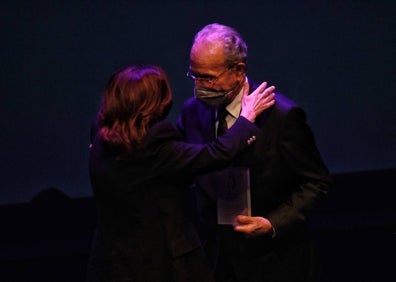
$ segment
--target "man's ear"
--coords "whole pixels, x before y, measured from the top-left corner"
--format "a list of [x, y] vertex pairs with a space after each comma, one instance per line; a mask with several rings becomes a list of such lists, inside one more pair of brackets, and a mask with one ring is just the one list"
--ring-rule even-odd
[[235, 67], [235, 71], [239, 73], [237, 74], [243, 74], [241, 75], [245, 74], [246, 70], [246, 64], [244, 62], [240, 62], [236, 64]]

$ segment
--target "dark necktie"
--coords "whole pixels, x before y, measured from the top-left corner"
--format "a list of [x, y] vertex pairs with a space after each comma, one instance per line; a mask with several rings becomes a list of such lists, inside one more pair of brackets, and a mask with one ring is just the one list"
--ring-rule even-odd
[[218, 121], [217, 136], [219, 136], [223, 135], [226, 130], [228, 129], [227, 125], [226, 118], [229, 113], [228, 112], [225, 108], [223, 108], [218, 110], [218, 115], [217, 117]]

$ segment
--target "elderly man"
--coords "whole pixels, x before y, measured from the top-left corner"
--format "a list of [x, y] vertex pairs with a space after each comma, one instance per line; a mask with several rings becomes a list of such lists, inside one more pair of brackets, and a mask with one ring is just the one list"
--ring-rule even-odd
[[[276, 104], [256, 118], [256, 123], [261, 129], [263, 138], [258, 138], [248, 150], [240, 153], [234, 161], [229, 173], [220, 173], [208, 175], [197, 178], [196, 184], [191, 191], [190, 202], [205, 250], [213, 265], [217, 281], [237, 281], [241, 282], [258, 281], [315, 281], [317, 274], [317, 262], [312, 237], [308, 230], [307, 217], [314, 204], [326, 194], [332, 182], [329, 172], [322, 160], [310, 128], [307, 124], [305, 112], [293, 101], [280, 93], [276, 93]], [[194, 95], [184, 103], [178, 122], [178, 127], [183, 134], [186, 141], [192, 143], [205, 143], [214, 138], [222, 123], [220, 116], [225, 113], [225, 126], [230, 128], [240, 112], [242, 94], [247, 80], [250, 93], [259, 86], [246, 76], [247, 54], [247, 46], [240, 34], [233, 28], [215, 23], [206, 26], [196, 34], [190, 53], [190, 64], [187, 76], [194, 81]], [[223, 213], [219, 200], [223, 187], [229, 182], [237, 182], [247, 190], [247, 209], [251, 211], [236, 215], [232, 224], [219, 222], [219, 213]], [[225, 175], [231, 175], [236, 171], [233, 181], [226, 180]]]

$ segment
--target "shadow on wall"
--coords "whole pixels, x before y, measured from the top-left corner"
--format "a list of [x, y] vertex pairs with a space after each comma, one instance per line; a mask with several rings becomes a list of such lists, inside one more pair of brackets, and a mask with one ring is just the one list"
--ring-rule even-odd
[[396, 207], [395, 203], [396, 195], [396, 169], [350, 173], [334, 175], [335, 185], [323, 203], [314, 211], [311, 224], [316, 234], [316, 239], [319, 249], [321, 259], [322, 275], [319, 282], [350, 281], [368, 282], [377, 281], [390, 281], [394, 274], [394, 258], [396, 251]]
[[92, 235], [95, 227], [96, 213], [94, 202], [92, 198], [78, 198], [72, 199], [57, 188], [51, 187], [40, 192], [28, 203], [4, 206], [0, 206], [0, 221], [3, 227], [0, 233], [0, 281], [55, 281], [60, 282], [65, 281], [84, 281], [86, 264]]
[[[394, 202], [395, 196], [396, 170], [384, 170], [381, 171], [362, 172], [334, 175], [335, 186], [324, 201], [313, 213], [311, 225], [316, 236], [322, 262], [322, 278], [319, 282], [348, 281], [386, 281], [393, 276], [394, 260], [390, 259], [396, 254], [396, 206]], [[2, 227], [0, 234], [0, 281], [38, 281], [43, 282], [84, 281], [86, 265], [96, 221], [95, 203], [93, 198], [71, 198], [58, 189], [51, 187], [40, 192], [28, 203], [0, 206], [0, 220]]]

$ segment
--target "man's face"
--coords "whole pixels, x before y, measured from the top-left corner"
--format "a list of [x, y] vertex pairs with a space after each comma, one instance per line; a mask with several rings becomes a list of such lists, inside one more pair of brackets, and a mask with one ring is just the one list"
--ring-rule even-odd
[[[243, 63], [230, 67], [225, 64], [225, 59], [222, 43], [198, 43], [193, 44], [190, 54], [190, 64], [189, 71], [190, 75], [195, 81], [195, 87], [204, 87], [212, 90], [223, 91], [228, 91], [238, 85], [244, 77], [244, 63]], [[243, 65], [242, 71], [237, 66], [241, 64]], [[239, 91], [236, 91], [236, 94], [232, 99], [236, 96]]]

